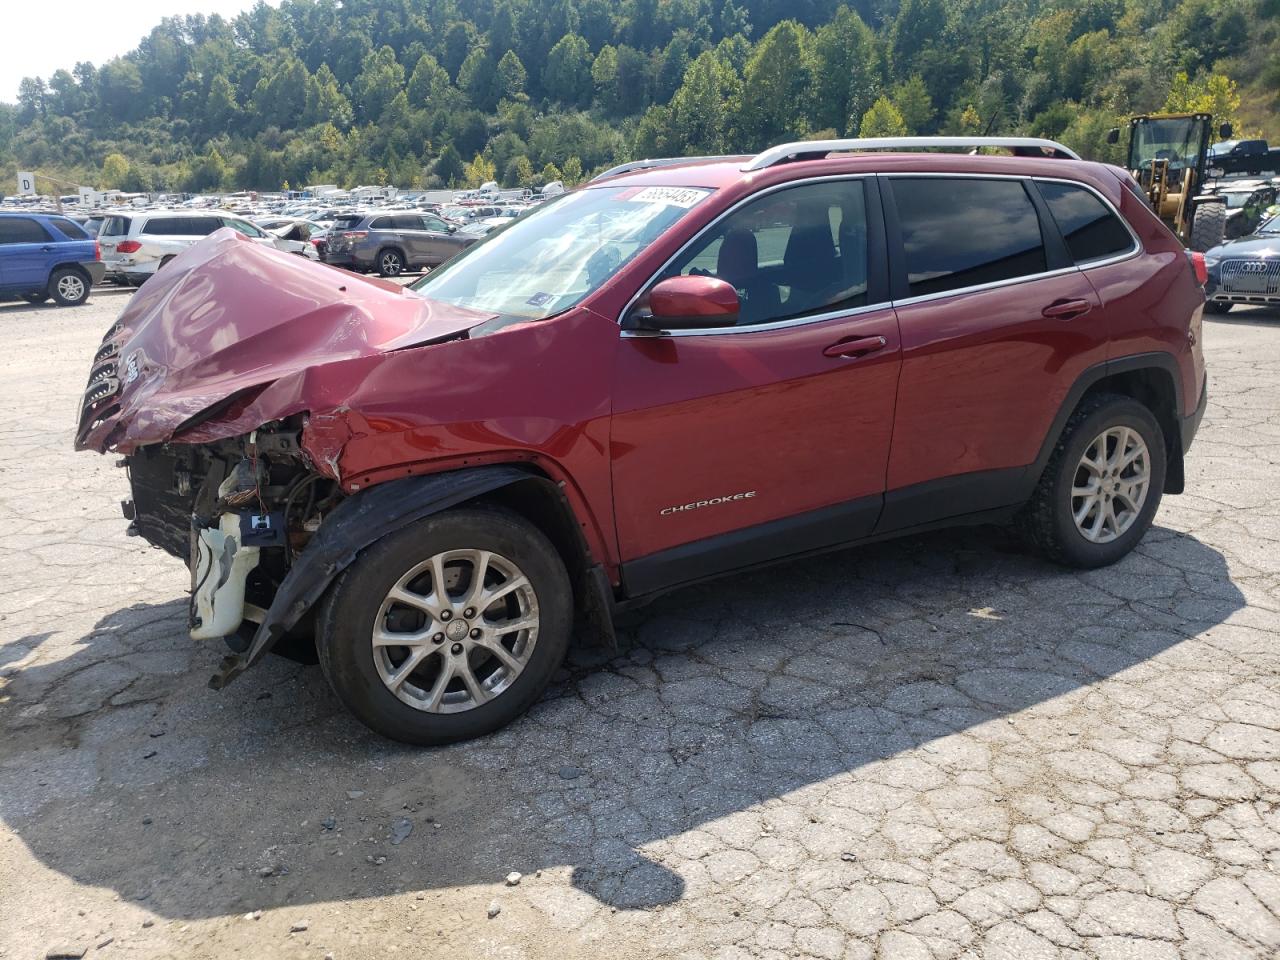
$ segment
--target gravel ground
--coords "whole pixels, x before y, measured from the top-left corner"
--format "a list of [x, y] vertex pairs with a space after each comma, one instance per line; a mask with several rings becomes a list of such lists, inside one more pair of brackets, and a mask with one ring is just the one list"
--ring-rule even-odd
[[1074, 574], [1031, 558], [995, 529], [939, 534], [805, 562], [669, 596], [624, 623], [624, 652], [606, 663], [582, 654], [527, 718], [482, 743], [414, 751], [373, 737], [342, 711], [317, 669], [274, 658], [218, 694], [204, 686], [222, 652], [184, 635], [185, 569], [125, 532], [117, 505], [127, 486], [111, 459], [70, 451], [72, 417], [93, 347], [129, 294], [100, 291], [84, 309], [0, 305], [6, 402], [0, 438], [0, 956], [271, 957], [631, 958], [1099, 958], [1103, 960], [1274, 958], [1280, 951], [1280, 499], [1280, 315], [1246, 310], [1206, 323], [1212, 399], [1188, 467], [1188, 495], [1167, 499], [1138, 553], [1109, 570]]

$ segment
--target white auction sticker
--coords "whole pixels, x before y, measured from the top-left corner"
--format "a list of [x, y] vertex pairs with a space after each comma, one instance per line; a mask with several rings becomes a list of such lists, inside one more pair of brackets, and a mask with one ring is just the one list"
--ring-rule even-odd
[[695, 205], [707, 196], [710, 191], [697, 189], [673, 187], [648, 187], [631, 196], [626, 198], [629, 202], [644, 203], [656, 203], [676, 206], [687, 209]]

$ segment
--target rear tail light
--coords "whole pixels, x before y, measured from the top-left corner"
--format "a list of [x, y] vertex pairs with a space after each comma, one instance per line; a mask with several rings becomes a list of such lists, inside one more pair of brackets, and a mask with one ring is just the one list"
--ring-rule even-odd
[[1187, 254], [1198, 283], [1203, 286], [1208, 282], [1208, 271], [1206, 261], [1203, 253], [1195, 251], [1188, 251]]
[[366, 238], [368, 235], [368, 231], [349, 231], [343, 233], [341, 236], [346, 239], [351, 240], [357, 240]]
[[141, 242], [134, 240], [126, 240], [119, 243], [116, 248], [118, 253], [133, 253], [141, 250]]
[[101, 254], [101, 246], [99, 241], [95, 240], [95, 248], [94, 259], [99, 261], [102, 259]]

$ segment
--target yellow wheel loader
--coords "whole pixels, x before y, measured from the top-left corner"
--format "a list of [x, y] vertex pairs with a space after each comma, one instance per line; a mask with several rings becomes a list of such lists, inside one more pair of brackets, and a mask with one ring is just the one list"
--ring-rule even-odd
[[[1202, 252], [1224, 242], [1226, 219], [1225, 199], [1206, 188], [1206, 179], [1215, 173], [1206, 164], [1212, 128], [1212, 117], [1207, 113], [1136, 116], [1130, 119], [1127, 167], [1147, 196], [1154, 210], [1190, 249]], [[1217, 129], [1219, 139], [1230, 139], [1231, 124], [1223, 124]], [[1107, 141], [1113, 145], [1119, 141], [1120, 130], [1110, 130]]]

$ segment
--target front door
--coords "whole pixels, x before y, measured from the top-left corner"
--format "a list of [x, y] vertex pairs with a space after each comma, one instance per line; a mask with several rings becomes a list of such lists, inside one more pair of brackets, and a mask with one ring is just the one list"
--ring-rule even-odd
[[679, 273], [713, 275], [729, 282], [738, 290], [742, 311], [736, 327], [652, 335], [624, 332], [619, 345], [611, 446], [618, 540], [627, 590], [634, 595], [755, 563], [859, 538], [872, 530], [881, 507], [900, 360], [900, 340], [885, 280], [882, 224], [875, 180], [854, 178], [806, 182], [764, 194], [728, 213], [688, 245], [656, 279]]
[[0, 260], [3, 264], [0, 280], [6, 287], [32, 291], [44, 289], [48, 279], [49, 267], [54, 258], [55, 248], [53, 239], [41, 224], [33, 219], [22, 217], [1, 217], [0, 222]]

